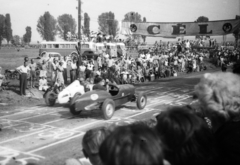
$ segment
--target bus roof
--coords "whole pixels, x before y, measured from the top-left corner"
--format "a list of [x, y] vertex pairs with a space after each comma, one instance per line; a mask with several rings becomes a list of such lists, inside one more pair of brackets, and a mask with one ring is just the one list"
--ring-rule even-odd
[[45, 42], [41, 42], [41, 44], [76, 44], [79, 42], [75, 42], [63, 41], [43, 41]]

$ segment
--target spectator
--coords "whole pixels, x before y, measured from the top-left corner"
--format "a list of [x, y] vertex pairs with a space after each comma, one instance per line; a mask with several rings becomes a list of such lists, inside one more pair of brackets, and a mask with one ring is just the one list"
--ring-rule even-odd
[[216, 138], [217, 146], [219, 153], [219, 162], [222, 164], [240, 164], [240, 115], [240, 78], [238, 75], [231, 73], [223, 73], [215, 73], [214, 74], [206, 73], [201, 80], [198, 85], [195, 86], [195, 92], [197, 96], [202, 107], [201, 109], [204, 115], [209, 118], [212, 124], [212, 129]]
[[27, 75], [30, 71], [30, 69], [27, 62], [24, 62], [24, 65], [22, 65], [15, 70], [18, 70], [20, 73], [20, 95], [26, 95], [27, 81]]
[[37, 76], [36, 75], [36, 70], [37, 66], [35, 62], [34, 63], [34, 59], [31, 59], [31, 63], [29, 64], [30, 72], [30, 87], [35, 88], [35, 81]]
[[100, 148], [99, 154], [104, 165], [164, 165], [164, 159], [162, 151], [162, 145], [160, 139], [154, 131], [144, 124], [132, 124], [134, 125], [122, 126], [117, 128], [105, 139]]
[[83, 138], [82, 143], [83, 149], [83, 153], [86, 158], [90, 158], [89, 159], [92, 164], [93, 165], [102, 165], [102, 162], [99, 155], [99, 150], [102, 143], [106, 138], [106, 137], [110, 135], [110, 131], [108, 130], [104, 127], [100, 127], [98, 128], [92, 129], [86, 132], [86, 133]]
[[165, 111], [161, 113], [161, 114], [157, 116], [157, 124], [156, 129], [165, 147], [164, 152], [165, 157], [171, 164], [176, 165], [207, 165], [213, 162], [215, 157], [216, 153], [214, 149], [214, 140], [213, 135], [204, 120], [186, 108], [180, 107], [172, 107]]

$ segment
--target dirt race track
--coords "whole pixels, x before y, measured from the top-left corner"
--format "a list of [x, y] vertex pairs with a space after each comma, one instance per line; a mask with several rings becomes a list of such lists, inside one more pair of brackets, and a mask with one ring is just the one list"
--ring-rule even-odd
[[146, 108], [143, 110], [137, 110], [135, 103], [129, 103], [117, 109], [112, 120], [104, 120], [102, 114], [99, 110], [84, 112], [75, 117], [71, 115], [67, 107], [58, 106], [52, 107], [46, 107], [45, 105], [41, 105], [32, 107], [19, 107], [14, 110], [5, 110], [0, 111], [0, 123], [3, 127], [2, 131], [0, 131], [0, 165], [26, 164], [26, 162], [37, 162], [38, 164], [59, 165], [64, 164], [65, 159], [73, 157], [78, 158], [83, 157], [81, 149], [81, 143], [84, 133], [88, 130], [95, 127], [111, 125], [113, 123], [118, 125], [127, 124], [139, 120], [152, 118], [171, 105], [182, 105], [191, 104], [195, 102], [192, 98], [192, 94], [194, 86], [198, 81], [202, 73], [195, 73], [179, 78], [173, 78], [163, 79], [158, 82], [139, 85], [137, 87], [137, 92], [146, 92], [148, 97], [148, 102]]

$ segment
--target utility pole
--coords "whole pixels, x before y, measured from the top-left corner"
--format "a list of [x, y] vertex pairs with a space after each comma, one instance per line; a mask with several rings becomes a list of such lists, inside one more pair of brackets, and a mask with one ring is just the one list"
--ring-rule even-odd
[[78, 49], [79, 54], [78, 65], [79, 68], [79, 66], [82, 62], [81, 47], [81, 0], [78, 0], [78, 38], [79, 42], [78, 47], [79, 51]]

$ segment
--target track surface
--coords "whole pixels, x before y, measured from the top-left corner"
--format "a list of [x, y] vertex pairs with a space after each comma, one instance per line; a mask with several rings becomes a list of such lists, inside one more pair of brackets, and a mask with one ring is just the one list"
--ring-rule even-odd
[[81, 150], [82, 148], [81, 144], [82, 138], [85, 132], [90, 129], [96, 127], [109, 125], [113, 123], [118, 124], [130, 123], [138, 120], [151, 118], [165, 110], [169, 105], [181, 105], [190, 104], [194, 102], [191, 95], [195, 84], [197, 84], [202, 73], [198, 73], [184, 76], [180, 78], [176, 78], [162, 79], [158, 82], [142, 84], [136, 86], [138, 92], [146, 92], [148, 97], [148, 102], [146, 108], [143, 110], [136, 110], [136, 103], [129, 103], [117, 109], [112, 120], [103, 120], [101, 111], [98, 110], [94, 111], [81, 113], [81, 115], [73, 117], [70, 113], [67, 107], [58, 106], [52, 107], [46, 107], [45, 105], [41, 105], [33, 107], [20, 107], [14, 110], [8, 111], [0, 110], [0, 122], [3, 126], [3, 129], [0, 133], [0, 165], [13, 164], [26, 164], [26, 162], [36, 162], [39, 164], [46, 164], [51, 165], [58, 164], [64, 164], [65, 159], [73, 157], [78, 158], [83, 157]]

